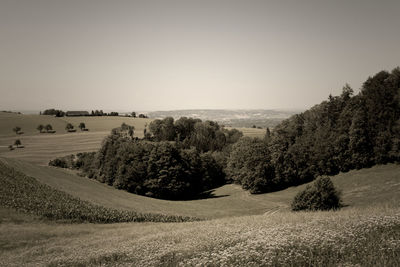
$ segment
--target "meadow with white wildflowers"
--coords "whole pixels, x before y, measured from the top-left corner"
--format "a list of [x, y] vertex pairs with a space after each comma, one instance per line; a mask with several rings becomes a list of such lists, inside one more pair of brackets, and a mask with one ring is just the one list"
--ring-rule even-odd
[[280, 212], [261, 215], [229, 218], [198, 222], [174, 223], [126, 223], [106, 225], [91, 224], [65, 225], [38, 221], [30, 224], [10, 224], [4, 221], [0, 226], [1, 237], [7, 232], [7, 240], [3, 240], [0, 258], [0, 266], [33, 265], [64, 266], [223, 266], [398, 266], [400, 262], [400, 208], [381, 205], [371, 208], [358, 209], [350, 208], [335, 212]]

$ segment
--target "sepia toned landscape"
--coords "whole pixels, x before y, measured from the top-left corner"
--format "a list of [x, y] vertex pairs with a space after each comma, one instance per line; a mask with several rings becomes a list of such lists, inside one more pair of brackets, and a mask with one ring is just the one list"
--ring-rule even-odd
[[400, 266], [400, 56], [398, 52], [400, 3], [389, 0], [380, 3], [372, 1], [186, 1], [91, 1], [5, 0], [0, 4], [0, 70], [0, 266]]

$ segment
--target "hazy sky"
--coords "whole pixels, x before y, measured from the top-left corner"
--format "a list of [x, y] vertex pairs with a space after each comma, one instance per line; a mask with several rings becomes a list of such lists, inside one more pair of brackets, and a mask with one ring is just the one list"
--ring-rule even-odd
[[199, 0], [170, 1], [166, 0], [153, 1], [49, 0], [0, 0], [0, 110], [42, 109], [52, 107], [64, 109], [163, 110], [176, 109], [219, 108], [303, 108], [312, 106], [327, 98], [329, 94], [338, 95], [346, 81], [357, 91], [367, 77], [383, 69], [390, 70], [400, 65], [400, 1], [354, 1], [350, 0], [322, 1], [267, 1], [245, 0], [241, 1]]

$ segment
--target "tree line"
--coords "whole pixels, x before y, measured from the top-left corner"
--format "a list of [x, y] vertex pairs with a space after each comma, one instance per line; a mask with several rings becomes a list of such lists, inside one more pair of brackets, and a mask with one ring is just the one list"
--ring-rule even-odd
[[254, 193], [269, 192], [308, 182], [321, 175], [333, 175], [355, 169], [370, 167], [376, 164], [383, 164], [400, 161], [400, 69], [396, 68], [391, 72], [382, 71], [367, 79], [364, 83], [359, 94], [353, 96], [353, 90], [348, 84], [344, 87], [340, 96], [329, 96], [328, 100], [323, 102], [300, 114], [295, 115], [279, 124], [272, 132], [267, 132], [264, 140], [253, 140], [246, 138], [234, 145], [228, 161], [227, 173], [233, 180]]

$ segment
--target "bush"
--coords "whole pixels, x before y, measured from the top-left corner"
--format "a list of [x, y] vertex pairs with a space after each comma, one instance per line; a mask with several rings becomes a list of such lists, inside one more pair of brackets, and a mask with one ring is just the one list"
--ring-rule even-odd
[[51, 166], [63, 168], [69, 168], [67, 161], [63, 158], [57, 158], [53, 160], [52, 159], [49, 163], [49, 166]]
[[337, 209], [341, 207], [340, 192], [336, 190], [330, 178], [328, 177], [318, 177], [312, 185], [308, 185], [305, 189], [297, 194], [292, 202], [291, 207], [293, 211], [306, 210], [313, 210], [311, 211], [320, 210], [326, 210]]

